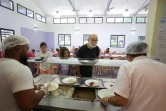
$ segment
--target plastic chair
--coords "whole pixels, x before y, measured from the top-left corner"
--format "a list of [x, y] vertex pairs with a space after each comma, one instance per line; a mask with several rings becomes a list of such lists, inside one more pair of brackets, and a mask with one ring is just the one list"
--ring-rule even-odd
[[112, 54], [115, 55], [117, 54], [116, 51], [113, 51]]

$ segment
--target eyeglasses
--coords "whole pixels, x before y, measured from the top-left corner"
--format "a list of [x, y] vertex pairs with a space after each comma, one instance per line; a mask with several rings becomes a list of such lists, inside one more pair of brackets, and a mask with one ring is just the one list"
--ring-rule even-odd
[[98, 42], [98, 40], [90, 39], [92, 42]]

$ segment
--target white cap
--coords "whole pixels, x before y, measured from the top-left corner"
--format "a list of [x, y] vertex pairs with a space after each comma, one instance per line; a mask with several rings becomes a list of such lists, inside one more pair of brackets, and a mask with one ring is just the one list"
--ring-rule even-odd
[[129, 45], [126, 49], [125, 53], [128, 54], [145, 54], [149, 53], [150, 49], [149, 50], [149, 45], [147, 43], [143, 42], [134, 42], [130, 44]]
[[2, 48], [3, 50], [10, 49], [18, 45], [23, 45], [30, 44], [29, 40], [26, 38], [22, 36], [11, 35], [5, 39], [2, 43]]

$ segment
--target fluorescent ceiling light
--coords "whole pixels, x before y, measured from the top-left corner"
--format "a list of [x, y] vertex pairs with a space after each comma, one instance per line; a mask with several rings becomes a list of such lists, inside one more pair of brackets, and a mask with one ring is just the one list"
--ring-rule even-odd
[[53, 16], [56, 18], [60, 18], [61, 17], [58, 10], [57, 12], [56, 10], [56, 14]]
[[93, 13], [92, 10], [89, 10], [88, 14], [86, 15], [89, 17], [93, 17]]
[[127, 10], [129, 9], [126, 9], [123, 15], [125, 17], [129, 17], [130, 15], [129, 11]]

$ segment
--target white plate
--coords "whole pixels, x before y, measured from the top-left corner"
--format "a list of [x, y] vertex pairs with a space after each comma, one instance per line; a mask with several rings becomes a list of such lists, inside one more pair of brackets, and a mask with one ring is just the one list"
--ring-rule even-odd
[[108, 89], [113, 90], [114, 88], [115, 83], [109, 82], [104, 82], [104, 86]]
[[[86, 80], [85, 83], [87, 86], [94, 87], [98, 86], [99, 84], [99, 82], [97, 80], [89, 79], [90, 80]], [[90, 83], [94, 82], [92, 83], [94, 83], [93, 86], [90, 85]]]
[[115, 96], [113, 91], [108, 89], [103, 89], [98, 91], [98, 96], [101, 98], [108, 97]]
[[57, 83], [51, 82], [50, 83], [49, 87], [47, 82], [46, 84], [45, 82], [44, 86], [48, 87], [48, 91], [53, 91], [59, 88], [59, 85]]
[[72, 84], [76, 82], [76, 78], [72, 77], [66, 77], [68, 78], [64, 78], [62, 81], [63, 83], [68, 84]]

